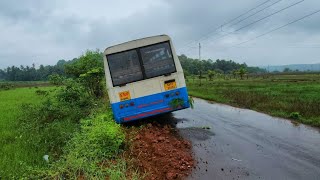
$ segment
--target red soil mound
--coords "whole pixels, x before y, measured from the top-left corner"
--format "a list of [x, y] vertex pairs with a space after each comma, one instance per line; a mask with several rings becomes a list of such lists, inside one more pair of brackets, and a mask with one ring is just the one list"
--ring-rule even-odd
[[145, 173], [145, 179], [181, 179], [186, 176], [193, 170], [194, 162], [191, 151], [191, 144], [179, 137], [174, 129], [167, 125], [163, 126], [156, 124], [149, 124], [140, 130], [136, 132], [135, 139], [131, 147], [130, 153], [134, 160], [134, 164], [138, 166], [141, 172]]

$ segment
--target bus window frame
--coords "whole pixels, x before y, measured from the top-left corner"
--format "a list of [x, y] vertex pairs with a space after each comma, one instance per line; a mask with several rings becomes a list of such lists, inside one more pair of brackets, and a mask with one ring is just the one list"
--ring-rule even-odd
[[[173, 53], [173, 52], [170, 40], [166, 41], [164, 41], [153, 44], [148, 45], [144, 46], [136, 47], [138, 48], [129, 49], [122, 51], [110, 54], [107, 54], [106, 57], [108, 65], [109, 71], [110, 76], [112, 81], [112, 86], [115, 87], [119, 86], [120, 87], [124, 86], [127, 84], [136, 82], [141, 81], [158, 77], [163, 76], [167, 76], [177, 72], [175, 56]], [[139, 80], [133, 81], [130, 82], [117, 85], [114, 85], [114, 80], [112, 76], [112, 74], [110, 68], [110, 63], [108, 59], [108, 56], [117, 54], [122, 53], [129, 51], [133, 51], [131, 50], [135, 50], [137, 51], [140, 68], [142, 72], [143, 78]], [[170, 52], [172, 56], [173, 63], [175, 71], [168, 73], [156, 76], [150, 77], [147, 78], [145, 71], [141, 54], [140, 48], [143, 48], [152, 46], [160, 44], [165, 44], [163, 43], [167, 43], [169, 44]]]

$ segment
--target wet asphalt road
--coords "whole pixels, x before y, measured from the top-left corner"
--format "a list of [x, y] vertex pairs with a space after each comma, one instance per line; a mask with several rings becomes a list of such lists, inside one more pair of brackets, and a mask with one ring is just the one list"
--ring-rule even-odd
[[193, 150], [198, 164], [189, 179], [293, 179], [316, 179], [320, 180], [320, 130], [302, 125], [296, 125], [287, 120], [276, 118], [260, 113], [254, 111], [236, 108], [225, 105], [210, 103], [204, 100], [199, 99], [195, 99], [195, 109], [188, 109], [174, 112], [172, 117], [177, 123], [177, 127], [181, 135], [191, 141], [193, 145]]

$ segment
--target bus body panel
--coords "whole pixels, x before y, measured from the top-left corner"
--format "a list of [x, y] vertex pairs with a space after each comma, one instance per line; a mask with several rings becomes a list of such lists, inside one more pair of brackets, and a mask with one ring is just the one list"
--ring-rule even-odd
[[[113, 110], [115, 119], [117, 123], [122, 123], [134, 120], [136, 120], [156, 115], [170, 112], [182, 109], [189, 108], [190, 106], [188, 102], [188, 95], [186, 87], [182, 87], [184, 88], [180, 88], [151, 95], [124, 101], [111, 104], [112, 110]], [[170, 101], [175, 98], [179, 98], [183, 100], [183, 104], [177, 107], [173, 107], [170, 103]], [[121, 110], [120, 105], [124, 105]], [[130, 105], [133, 101], [134, 105]]]
[[[166, 35], [161, 35], [159, 36], [150, 37], [132, 41], [107, 48], [104, 53], [104, 60], [106, 83], [109, 98], [116, 122], [121, 123], [139, 119], [163, 113], [174, 111], [180, 109], [189, 108], [188, 97], [184, 76], [182, 68], [170, 38]], [[152, 45], [159, 43], [163, 43], [165, 42], [169, 42], [173, 58], [176, 71], [172, 73], [138, 81], [119, 86], [113, 86], [112, 78], [110, 73], [107, 55], [117, 53], [119, 53], [133, 49], [139, 48]], [[174, 98], [179, 98], [184, 101], [183, 106], [176, 108], [172, 108], [170, 105], [170, 101]], [[168, 90], [165, 89], [165, 83], [172, 80], [176, 82], [176, 88]], [[180, 94], [177, 96], [173, 96], [168, 98], [164, 98], [167, 93], [175, 93], [177, 90]], [[121, 98], [123, 93], [129, 96], [128, 100], [119, 99]], [[141, 107], [142, 106], [149, 103], [149, 106]], [[130, 102], [135, 105], [131, 107]], [[121, 105], [125, 106], [120, 110]]]

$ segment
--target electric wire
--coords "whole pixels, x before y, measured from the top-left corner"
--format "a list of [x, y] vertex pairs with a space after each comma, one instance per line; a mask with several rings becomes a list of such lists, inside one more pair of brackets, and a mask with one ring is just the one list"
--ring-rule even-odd
[[[217, 31], [217, 30], [226, 25], [236, 20], [237, 19], [238, 19], [246, 14], [247, 14], [252, 11], [258, 8], [271, 1], [272, 0], [268, 0], [266, 1], [265, 1], [262, 3], [252, 8], [244, 13], [243, 13], [236, 17], [217, 27], [209, 33], [210, 35], [213, 32]], [[194, 40], [190, 41], [182, 46], [183, 47], [184, 47], [195, 42], [199, 41], [199, 38], [198, 40]], [[200, 39], [200, 40], [208, 35], [208, 32], [207, 34], [203, 35]], [[181, 47], [180, 49], [182, 49]]]

